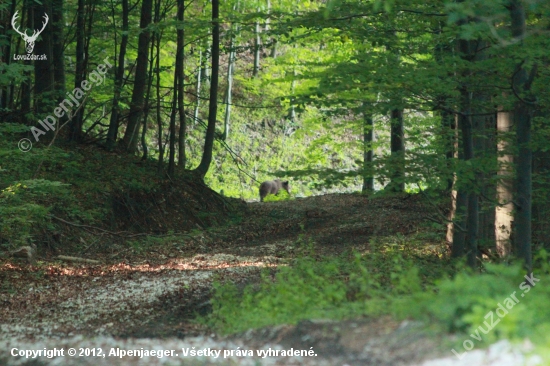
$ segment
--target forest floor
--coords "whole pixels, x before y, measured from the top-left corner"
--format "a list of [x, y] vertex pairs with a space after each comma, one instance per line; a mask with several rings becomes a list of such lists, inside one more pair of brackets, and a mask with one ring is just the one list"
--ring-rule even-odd
[[[174, 237], [173, 242], [156, 247], [114, 247], [91, 258], [100, 260], [103, 264], [72, 264], [41, 257], [35, 266], [5, 258], [0, 263], [0, 332], [0, 365], [349, 365], [523, 365], [530, 345], [514, 346], [503, 340], [487, 349], [470, 351], [460, 360], [452, 354], [445, 340], [431, 336], [424, 325], [416, 322], [397, 322], [389, 318], [336, 321], [319, 320], [303, 321], [297, 324], [264, 328], [226, 337], [217, 335], [195, 321], [196, 316], [211, 311], [209, 300], [214, 280], [235, 282], [241, 286], [259, 281], [262, 268], [287, 265], [297, 254], [304, 243], [312, 243], [318, 255], [336, 255], [351, 249], [367, 254], [371, 239], [392, 235], [411, 236], [421, 233], [434, 209], [417, 196], [406, 196], [372, 199], [360, 195], [340, 194], [266, 203], [252, 202], [239, 223]], [[64, 348], [64, 356], [29, 358], [12, 356], [13, 351]], [[119, 350], [173, 350], [170, 357], [120, 356]], [[258, 356], [257, 350], [290, 350], [314, 351], [314, 356]], [[187, 350], [208, 350], [211, 356], [183, 356]], [[445, 244], [426, 241], [435, 250], [445, 250]], [[76, 356], [68, 356], [69, 348], [76, 349]]]

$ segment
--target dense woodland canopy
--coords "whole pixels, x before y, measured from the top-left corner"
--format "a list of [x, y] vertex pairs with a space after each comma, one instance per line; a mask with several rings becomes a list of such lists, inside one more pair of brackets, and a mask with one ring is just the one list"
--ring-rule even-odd
[[[24, 154], [15, 147], [19, 138], [28, 138], [36, 150], [63, 145], [67, 152], [90, 143], [119, 155], [135, 154], [156, 164], [159, 176], [173, 178], [179, 170], [192, 170], [214, 189], [233, 197], [256, 198], [258, 183], [276, 176], [292, 178], [294, 194], [307, 195], [317, 192], [356, 190], [368, 191], [442, 193], [453, 206], [449, 214], [434, 197], [434, 220], [448, 225], [453, 257], [465, 257], [472, 267], [480, 254], [504, 257], [514, 253], [530, 268], [533, 248], [549, 245], [546, 221], [549, 200], [550, 82], [550, 3], [542, 0], [317, 1], [179, 0], [5, 0], [0, 3], [0, 133], [4, 158]], [[36, 179], [34, 172], [19, 172], [12, 181], [2, 181], [2, 190], [20, 180]], [[31, 50], [32, 36], [40, 31]]]

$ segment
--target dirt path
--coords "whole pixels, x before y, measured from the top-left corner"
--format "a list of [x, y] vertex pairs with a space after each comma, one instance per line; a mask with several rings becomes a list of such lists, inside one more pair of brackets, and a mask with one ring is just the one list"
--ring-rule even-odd
[[[249, 211], [241, 223], [231, 227], [206, 231], [180, 240], [172, 245], [143, 253], [122, 251], [115, 254], [110, 265], [72, 265], [45, 261], [32, 268], [22, 263], [1, 262], [0, 323], [0, 365], [208, 365], [212, 364], [245, 365], [419, 365], [424, 359], [450, 353], [423, 331], [422, 325], [413, 323], [396, 323], [390, 319], [364, 320], [340, 322], [313, 321], [291, 326], [271, 327], [221, 339], [193, 321], [197, 315], [210, 311], [209, 298], [213, 278], [243, 284], [257, 281], [262, 268], [284, 264], [295, 255], [301, 243], [315, 243], [316, 252], [328, 255], [351, 249], [362, 251], [368, 250], [370, 238], [399, 234], [407, 235], [418, 231], [428, 210], [415, 196], [372, 201], [359, 195], [327, 195], [290, 201], [249, 204]], [[428, 365], [506, 365], [504, 357], [513, 357], [514, 365], [524, 358], [522, 351], [505, 344], [494, 363], [477, 363], [468, 358], [478, 354], [472, 351], [466, 356], [467, 363], [453, 363], [453, 359]], [[11, 355], [26, 351], [50, 350], [63, 348], [64, 356], [28, 358]], [[117, 350], [173, 350], [170, 356], [121, 356]], [[285, 356], [282, 351], [304, 351], [306, 356]], [[209, 356], [191, 356], [197, 350], [209, 350]], [[76, 349], [78, 356], [72, 357], [67, 354], [70, 347]]]

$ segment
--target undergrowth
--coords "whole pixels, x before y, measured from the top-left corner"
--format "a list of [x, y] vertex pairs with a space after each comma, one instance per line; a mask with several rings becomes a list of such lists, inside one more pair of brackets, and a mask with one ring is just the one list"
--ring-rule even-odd
[[[96, 235], [108, 232], [149, 232], [155, 234], [188, 231], [198, 226], [197, 222], [204, 228], [216, 224], [220, 225], [240, 214], [240, 207], [220, 198], [187, 171], [178, 170], [172, 180], [168, 180], [164, 174], [159, 174], [157, 162], [141, 161], [138, 157], [114, 154], [92, 146], [46, 147], [39, 143], [27, 152], [17, 150], [17, 125], [3, 124], [0, 129], [0, 252], [14, 249], [20, 246], [35, 243], [41, 256], [46, 250], [79, 253], [82, 241], [93, 242], [93, 249], [111, 251], [111, 243], [124, 241], [118, 236]], [[143, 253], [148, 246], [145, 242], [132, 239], [126, 244]], [[100, 228], [97, 230], [84, 230], [83, 226]], [[91, 249], [89, 242], [82, 247]], [[97, 237], [88, 239], [88, 235]]]
[[395, 236], [392, 240], [384, 239], [372, 246], [369, 253], [349, 253], [338, 258], [314, 258], [308, 254], [298, 258], [292, 266], [279, 268], [274, 276], [266, 272], [259, 286], [250, 286], [240, 291], [232, 284], [216, 284], [213, 299], [213, 313], [201, 320], [222, 333], [233, 333], [269, 325], [294, 324], [301, 320], [318, 318], [341, 319], [363, 316], [374, 317], [389, 315], [397, 319], [417, 319], [438, 332], [456, 334], [457, 352], [464, 352], [463, 341], [470, 339], [476, 347], [488, 344], [499, 339], [522, 340], [527, 337], [540, 346], [550, 346], [550, 309], [547, 305], [550, 294], [550, 267], [545, 251], [539, 254], [532, 287], [526, 285], [526, 274], [519, 264], [484, 264], [481, 273], [475, 273], [461, 265], [457, 266], [440, 257], [440, 252], [423, 251]]
[[[59, 225], [51, 216], [58, 216], [71, 222], [102, 226], [101, 222], [108, 216], [111, 210], [107, 196], [113, 190], [136, 186], [145, 190], [153, 188], [153, 179], [142, 179], [138, 181], [133, 177], [141, 177], [132, 163], [123, 169], [119, 168], [115, 158], [107, 160], [103, 154], [92, 150], [80, 153], [79, 151], [67, 152], [57, 147], [45, 148], [36, 147], [25, 153], [15, 149], [0, 149], [2, 175], [0, 183], [0, 245], [7, 249], [35, 242], [39, 243], [49, 233], [56, 232]], [[13, 144], [13, 140], [5, 139], [6, 144]]]
[[294, 261], [292, 266], [280, 267], [274, 279], [268, 271], [263, 275], [260, 287], [248, 286], [242, 294], [233, 284], [216, 284], [213, 299], [213, 313], [208, 319], [204, 319], [207, 323], [223, 333], [239, 332], [251, 328], [284, 323], [295, 323], [301, 319], [324, 318], [341, 319], [358, 315], [383, 314], [391, 297], [410, 295], [431, 285], [447, 271], [444, 263], [428, 266], [427, 263], [435, 263], [434, 258], [439, 258], [440, 254], [434, 251], [424, 251], [422, 260], [427, 264], [421, 268], [414, 265], [409, 252], [399, 253], [402, 238], [397, 237], [392, 241], [383, 238], [372, 242], [370, 252], [363, 255], [355, 252], [347, 253], [335, 258], [316, 258], [310, 243], [301, 243], [303, 255]]

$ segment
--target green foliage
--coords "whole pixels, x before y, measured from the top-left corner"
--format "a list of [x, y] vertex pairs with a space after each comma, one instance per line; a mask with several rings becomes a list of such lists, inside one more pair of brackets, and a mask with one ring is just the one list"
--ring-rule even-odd
[[528, 338], [541, 345], [549, 345], [550, 341], [547, 331], [550, 327], [550, 311], [547, 305], [547, 300], [550, 295], [550, 288], [544, 284], [550, 281], [550, 274], [546, 252], [541, 252], [538, 258], [544, 258], [532, 276], [537, 280], [534, 287], [526, 286], [525, 272], [519, 264], [509, 266], [485, 264], [486, 270], [482, 275], [472, 273], [467, 270], [462, 271], [452, 278], [444, 278], [438, 281], [431, 292], [417, 292], [406, 297], [395, 299], [392, 303], [392, 312], [401, 318], [410, 317], [423, 320], [432, 324], [438, 324], [442, 330], [463, 334], [463, 339], [474, 339], [479, 342], [489, 344], [499, 339], [522, 340]]
[[103, 152], [87, 151], [83, 154], [79, 151], [68, 151], [55, 147], [43, 148], [38, 143], [28, 152], [24, 153], [17, 148], [17, 141], [20, 137], [19, 133], [28, 131], [28, 127], [20, 124], [0, 123], [0, 168], [2, 175], [0, 182], [0, 245], [10, 248], [35, 242], [37, 237], [43, 237], [49, 232], [56, 231], [57, 223], [48, 216], [53, 215], [73, 222], [93, 225], [103, 220], [113, 212], [111, 200], [107, 199], [112, 191], [135, 189], [147, 193], [157, 188], [156, 170], [145, 171], [134, 164], [126, 164], [122, 169], [118, 164], [122, 164], [116, 155], [109, 161]]
[[22, 124], [5, 122], [4, 123], [0, 123], [0, 136], [13, 134], [27, 132], [29, 131], [29, 127]]
[[22, 64], [14, 63], [8, 64], [4, 63], [0, 63], [0, 87], [6, 86], [13, 82], [20, 83], [24, 81], [29, 78], [25, 74], [25, 73], [33, 70], [32, 66]]
[[[215, 284], [213, 300], [213, 313], [205, 322], [225, 333], [240, 331], [245, 329], [284, 323], [295, 323], [301, 319], [324, 318], [342, 319], [365, 314], [376, 315], [386, 313], [392, 298], [403, 296], [421, 291], [425, 284], [433, 282], [437, 277], [413, 265], [409, 252], [403, 251], [400, 243], [403, 239], [395, 238], [374, 243], [373, 251], [363, 256], [358, 253], [348, 253], [338, 258], [325, 258], [315, 259], [309, 256], [313, 254], [310, 243], [298, 243], [303, 249], [303, 256], [297, 259], [291, 266], [279, 268], [275, 276], [268, 270], [264, 272], [261, 283], [256, 286], [249, 286], [240, 292], [234, 284]], [[426, 259], [434, 255], [430, 251], [424, 251]], [[423, 250], [412, 250], [418, 256]], [[441, 272], [436, 272], [439, 277]]]
[[[536, 282], [534, 287], [525, 286], [525, 274], [520, 265], [486, 264], [483, 274], [475, 274], [465, 268], [451, 275], [455, 270], [440, 259], [433, 261], [438, 254], [425, 246], [420, 245], [421, 238], [414, 238], [410, 241], [404, 238], [377, 239], [372, 244], [371, 253], [364, 255], [353, 253], [337, 258], [324, 258], [314, 259], [306, 255], [313, 253], [305, 248], [305, 256], [294, 261], [291, 266], [280, 267], [275, 275], [269, 270], [265, 271], [259, 284], [240, 290], [234, 285], [216, 283], [213, 298], [213, 313], [204, 322], [225, 333], [236, 332], [251, 328], [286, 323], [295, 323], [303, 319], [325, 318], [340, 319], [363, 315], [376, 316], [388, 314], [401, 319], [410, 318], [421, 320], [442, 332], [460, 333], [465, 340], [471, 334], [481, 336], [480, 344], [500, 339], [521, 340], [527, 337], [539, 344], [550, 344], [550, 338], [547, 332], [550, 328], [550, 310], [547, 305], [550, 289], [545, 283], [550, 282], [550, 267], [547, 254], [542, 251], [538, 257], [539, 266], [534, 275], [541, 282]], [[488, 321], [491, 312], [495, 322]]]
[[25, 181], [16, 182], [2, 190], [0, 194], [0, 243], [3, 245], [13, 249], [15, 246], [29, 244], [32, 240], [32, 235], [38, 231], [50, 227], [49, 219], [46, 217], [53, 207], [60, 204], [64, 201], [63, 196], [67, 195], [68, 191], [65, 184], [58, 182], [39, 179]]
[[264, 198], [264, 202], [272, 202], [292, 200], [292, 196], [286, 191], [287, 190], [281, 189], [278, 194], [278, 195], [269, 194]]

